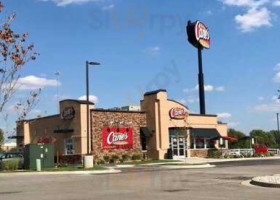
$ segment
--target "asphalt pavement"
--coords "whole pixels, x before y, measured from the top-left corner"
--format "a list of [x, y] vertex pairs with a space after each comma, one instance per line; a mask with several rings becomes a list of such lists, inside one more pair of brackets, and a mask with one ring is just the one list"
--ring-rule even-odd
[[197, 200], [203, 199], [206, 200], [248, 200], [252, 199], [257, 200], [280, 200], [280, 189], [266, 188], [242, 185], [241, 182], [250, 179], [255, 176], [280, 174], [280, 160], [262, 160], [260, 161], [248, 161], [221, 163], [215, 163], [216, 168], [170, 170], [164, 169], [154, 166], [129, 169], [123, 169], [123, 173], [117, 174], [95, 175], [29, 175], [19, 176], [13, 175], [0, 177], [0, 200], [28, 200], [32, 199], [47, 200], [124, 200], [156, 200], [184, 199]]

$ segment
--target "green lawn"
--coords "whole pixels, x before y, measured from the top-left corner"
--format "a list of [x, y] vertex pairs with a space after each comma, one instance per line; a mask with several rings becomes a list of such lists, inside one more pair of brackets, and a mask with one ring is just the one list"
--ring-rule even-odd
[[131, 161], [123, 163], [118, 163], [121, 165], [138, 165], [145, 164], [149, 164], [156, 163], [154, 164], [159, 163], [166, 163], [179, 162], [175, 160], [148, 160], [146, 161]]

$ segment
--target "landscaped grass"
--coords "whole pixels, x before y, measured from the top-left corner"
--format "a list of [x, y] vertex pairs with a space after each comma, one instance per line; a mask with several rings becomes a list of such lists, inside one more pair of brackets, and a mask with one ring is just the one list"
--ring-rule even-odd
[[[65, 167], [49, 168], [44, 168], [40, 171], [43, 172], [51, 172], [68, 171], [85, 171], [102, 170], [106, 170], [106, 168], [101, 166], [95, 166], [92, 168], [85, 169], [81, 166], [63, 166]], [[8, 173], [25, 172], [36, 172], [36, 170], [13, 170], [15, 171], [7, 170], [0, 170], [0, 173]]]
[[179, 162], [175, 160], [146, 160], [144, 161], [130, 161], [123, 163], [119, 163], [119, 165], [138, 165], [145, 164], [149, 164], [156, 163], [154, 164], [159, 163], [166, 163]]
[[101, 166], [95, 166], [92, 168], [90, 168], [86, 169], [80, 166], [68, 166], [66, 167], [50, 168], [46, 168], [42, 169], [42, 172], [49, 172], [64, 171], [86, 171], [101, 170], [105, 170], [107, 169]]

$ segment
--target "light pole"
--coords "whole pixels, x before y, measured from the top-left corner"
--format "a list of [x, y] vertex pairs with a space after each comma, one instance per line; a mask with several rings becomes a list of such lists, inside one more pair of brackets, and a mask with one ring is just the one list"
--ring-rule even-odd
[[277, 119], [277, 126], [278, 134], [280, 134], [279, 125], [279, 113], [276, 113]]
[[87, 119], [86, 121], [87, 125], [87, 155], [90, 155], [90, 134], [91, 136], [89, 129], [89, 68], [88, 70], [90, 64], [91, 65], [100, 65], [100, 63], [96, 62], [94, 62], [86, 61], [86, 99]]

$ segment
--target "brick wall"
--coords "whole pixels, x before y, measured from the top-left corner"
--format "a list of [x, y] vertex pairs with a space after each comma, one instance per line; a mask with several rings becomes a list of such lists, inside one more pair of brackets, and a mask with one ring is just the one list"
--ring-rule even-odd
[[[129, 112], [119, 111], [97, 110], [91, 110], [91, 121], [92, 143], [92, 152], [94, 156], [94, 161], [98, 161], [104, 157], [102, 156], [109, 155], [107, 156], [117, 155], [121, 157], [121, 155], [126, 154], [130, 156], [134, 154], [142, 154], [140, 143], [140, 127], [146, 127], [146, 114], [143, 112]], [[110, 122], [122, 122], [122, 124], [128, 124], [132, 123], [131, 127], [133, 128], [133, 149], [111, 149], [109, 150], [103, 149], [102, 132], [102, 128], [105, 127], [112, 126]], [[129, 127], [126, 125], [119, 125], [119, 127]]]
[[190, 150], [191, 157], [197, 157], [204, 158], [208, 157], [208, 150]]

